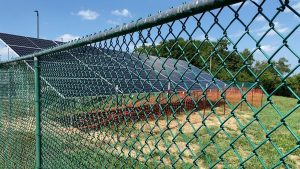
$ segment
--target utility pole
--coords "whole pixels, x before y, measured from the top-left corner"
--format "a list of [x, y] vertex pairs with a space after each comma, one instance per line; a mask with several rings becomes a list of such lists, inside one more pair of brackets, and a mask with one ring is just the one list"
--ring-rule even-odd
[[39, 11], [37, 10], [33, 11], [36, 13], [37, 19], [37, 38], [39, 38]]
[[[41, 129], [41, 115], [40, 96], [40, 66], [39, 59], [38, 57], [34, 57], [34, 70], [35, 74], [34, 78], [35, 90], [34, 100], [35, 104], [35, 111], [36, 129], [35, 133], [36, 147], [36, 157], [35, 168], [37, 169], [41, 169], [42, 164], [41, 151], [41, 140], [42, 136]], [[39, 14], [38, 10], [35, 10], [37, 18], [37, 38], [39, 38]]]

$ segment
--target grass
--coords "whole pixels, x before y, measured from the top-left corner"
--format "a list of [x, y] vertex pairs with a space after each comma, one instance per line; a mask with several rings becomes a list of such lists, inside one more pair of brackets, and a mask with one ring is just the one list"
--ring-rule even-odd
[[[164, 117], [155, 122], [151, 122], [146, 123], [142, 121], [134, 123], [127, 123], [127, 126], [120, 126], [112, 129], [112, 135], [117, 135], [126, 138], [124, 141], [117, 145], [128, 151], [139, 152], [143, 146], [142, 154], [158, 161], [165, 160], [164, 163], [170, 166], [175, 165], [181, 167], [193, 166], [195, 163], [200, 166], [208, 168], [211, 167], [222, 167], [235, 168], [241, 165], [252, 168], [273, 167], [278, 165], [284, 168], [283, 164], [280, 164], [280, 158], [290, 151], [297, 148], [297, 139], [299, 142], [300, 130], [299, 126], [300, 122], [300, 109], [295, 109], [299, 104], [297, 100], [290, 98], [274, 96], [271, 104], [266, 105], [263, 109], [255, 108], [252, 110], [244, 104], [243, 111], [238, 110], [234, 112], [235, 118], [230, 116], [228, 112], [224, 116], [222, 112], [211, 112], [208, 118], [204, 121], [205, 125], [202, 124], [201, 119], [204, 116], [200, 113], [193, 118], [199, 117], [200, 123], [193, 124], [185, 123], [189, 113], [176, 115], [176, 118], [170, 117], [168, 118]], [[299, 148], [284, 158], [285, 165], [292, 168], [299, 167], [299, 163], [294, 159], [300, 159]], [[170, 129], [172, 122], [178, 123], [176, 128]], [[285, 126], [280, 120], [290, 113], [285, 119]], [[245, 127], [244, 134], [240, 131]], [[295, 135], [294, 137], [289, 130], [293, 131]], [[224, 128], [219, 128], [222, 123]], [[254, 120], [256, 116], [260, 120]], [[186, 132], [183, 128], [189, 128]], [[194, 161], [189, 159], [200, 159]], [[268, 101], [264, 99], [264, 104]], [[138, 138], [132, 137], [133, 136], [138, 136]], [[188, 149], [187, 145], [191, 146]]]
[[35, 148], [34, 118], [31, 112], [33, 112], [28, 100], [24, 102], [19, 100], [11, 100], [12, 107], [9, 107], [9, 101], [3, 99], [0, 109], [0, 168], [34, 168]]
[[[204, 116], [202, 111], [198, 112], [184, 112], [171, 116], [163, 116], [156, 120], [127, 121], [119, 125], [102, 126], [99, 131], [83, 132], [71, 127], [67, 128], [44, 117], [42, 142], [43, 162], [44, 168], [100, 168], [104, 167], [111, 168], [172, 168], [172, 166], [178, 168], [191, 168], [195, 167], [208, 168], [235, 168], [243, 166], [247, 168], [269, 168], [277, 166], [280, 168], [290, 167], [291, 168], [300, 168], [300, 148], [297, 144], [300, 140], [300, 114], [299, 101], [295, 99], [283, 97], [275, 96], [271, 98], [272, 104], [265, 99], [263, 108], [256, 108], [250, 109], [245, 103], [242, 110], [237, 108], [233, 116], [227, 110], [226, 114], [222, 113], [223, 108], [218, 108], [214, 111], [206, 110], [206, 115]], [[34, 149], [33, 140], [28, 140], [24, 142], [16, 141], [21, 134], [11, 128], [10, 142], [18, 147], [22, 147]], [[285, 166], [281, 163], [280, 158], [286, 154], [290, 154], [284, 158]], [[23, 133], [23, 138], [34, 139], [33, 134], [27, 136]], [[14, 157], [20, 157], [18, 150]], [[0, 136], [2, 137], [6, 134], [2, 131]]]
[[34, 168], [34, 162], [35, 142], [34, 133], [30, 132], [22, 132], [14, 130], [5, 131], [2, 129], [0, 133], [0, 144], [1, 142], [0, 148], [1, 152], [0, 157], [0, 168], [30, 168]]

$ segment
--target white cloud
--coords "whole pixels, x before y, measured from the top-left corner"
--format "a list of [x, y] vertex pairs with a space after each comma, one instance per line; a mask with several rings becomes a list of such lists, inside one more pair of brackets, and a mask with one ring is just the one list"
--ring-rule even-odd
[[234, 4], [230, 6], [234, 7], [238, 7], [243, 3], [241, 2], [237, 3]]
[[[230, 6], [234, 7], [240, 7], [241, 6], [243, 2], [238, 2], [240, 3], [236, 3]], [[249, 4], [248, 1], [243, 3], [245, 4], [242, 6], [245, 6]]]
[[300, 2], [299, 2], [296, 4], [291, 6], [299, 13], [300, 13]]
[[276, 23], [277, 23], [279, 22], [275, 22], [275, 28], [279, 33], [285, 33], [289, 31], [289, 28], [287, 27], [285, 27], [279, 24], [276, 25]]
[[116, 10], [112, 11], [112, 14], [117, 16], [128, 17], [132, 17], [131, 12], [127, 9], [123, 9], [121, 10]]
[[259, 22], [263, 21], [267, 21], [266, 20], [262, 15], [259, 15], [258, 18], [257, 16], [255, 20]]
[[237, 31], [231, 34], [229, 34], [229, 37], [239, 38], [246, 32], [241, 30], [239, 31]]
[[[199, 36], [194, 39], [196, 40], [202, 40], [200, 41], [206, 40], [206, 38], [204, 34], [203, 34], [199, 35]], [[218, 39], [216, 38], [211, 35], [209, 35], [208, 38], [209, 41], [215, 41]]]
[[77, 39], [80, 37], [78, 36], [77, 36], [69, 34], [64, 34], [56, 38], [56, 42], [57, 41], [67, 42], [72, 40]]
[[[250, 1], [244, 1], [246, 2], [242, 2], [236, 3], [232, 5], [231, 6], [235, 8], [239, 7], [243, 4], [241, 3], [245, 3], [242, 5], [245, 6], [250, 5]], [[259, 4], [263, 1], [260, 0], [251, 0], [258, 4]]]
[[[299, 13], [300, 13], [300, 2], [297, 3], [293, 5], [291, 5], [292, 8]], [[289, 9], [287, 7], [285, 11], [289, 13], [291, 12], [293, 12]]]
[[107, 23], [113, 25], [120, 25], [120, 22], [112, 20], [107, 20]]
[[[285, 33], [289, 31], [289, 28], [284, 26], [278, 22], [274, 22], [274, 28], [277, 32], [281, 33]], [[260, 36], [266, 33], [266, 31], [270, 29], [270, 26], [268, 25], [266, 25], [261, 28], [255, 31]], [[267, 35], [270, 36], [272, 36], [276, 34], [276, 32], [272, 30], [270, 31], [269, 31]]]
[[261, 49], [265, 52], [270, 53], [275, 51], [276, 49], [276, 47], [271, 45], [264, 45], [260, 47], [262, 48]]
[[78, 12], [77, 15], [80, 16], [85, 20], [94, 20], [98, 18], [99, 14], [97, 12], [90, 10], [82, 10]]

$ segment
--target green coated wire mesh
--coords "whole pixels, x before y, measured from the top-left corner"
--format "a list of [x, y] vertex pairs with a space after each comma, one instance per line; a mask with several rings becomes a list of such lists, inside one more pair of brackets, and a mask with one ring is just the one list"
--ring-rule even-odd
[[34, 110], [33, 93], [34, 95], [33, 86], [33, 75], [31, 70], [22, 63], [18, 63], [5, 67], [7, 66], [1, 68], [1, 97], [0, 118], [1, 120], [0, 125], [1, 149], [0, 168], [34, 168], [35, 152], [35, 137], [34, 133], [35, 127], [35, 117]]
[[[41, 168], [209, 168], [300, 168], [300, 90], [297, 84], [297, 73], [300, 67], [299, 44], [296, 38], [299, 33], [300, 20], [299, 7], [296, 2], [285, 0], [248, 0], [243, 2], [197, 13], [164, 23], [148, 25], [148, 28], [139, 29], [87, 44], [74, 46], [65, 50], [53, 51], [39, 56], [40, 81], [41, 135]], [[34, 92], [34, 68], [32, 59], [26, 59], [0, 65], [1, 88], [0, 89], [0, 168], [35, 168], [35, 133]], [[287, 57], [293, 64], [287, 66], [285, 58], [280, 57]], [[241, 81], [248, 86], [241, 86]], [[287, 18], [291, 19], [287, 22], [283, 22]]]

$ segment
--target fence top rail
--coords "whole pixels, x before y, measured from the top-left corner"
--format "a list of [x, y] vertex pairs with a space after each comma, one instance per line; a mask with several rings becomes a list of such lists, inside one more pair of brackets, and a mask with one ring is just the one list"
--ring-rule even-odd
[[137, 21], [122, 25], [115, 28], [84, 37], [80, 39], [74, 40], [67, 43], [46, 49], [42, 50], [38, 52], [21, 57], [16, 58], [8, 61], [0, 62], [0, 65], [11, 63], [18, 61], [30, 59], [53, 53], [75, 48], [81, 46], [112, 38], [145, 29], [160, 25], [171, 21], [181, 19], [193, 15], [225, 6], [245, 1], [247, 0], [194, 0], [196, 1], [186, 4], [182, 5], [178, 7], [170, 9], [152, 16], [150, 16], [144, 19], [138, 19]]

